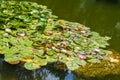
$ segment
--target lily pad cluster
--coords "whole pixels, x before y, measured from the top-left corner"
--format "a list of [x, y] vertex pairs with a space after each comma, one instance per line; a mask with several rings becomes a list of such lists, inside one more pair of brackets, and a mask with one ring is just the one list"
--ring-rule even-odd
[[47, 7], [42, 5], [38, 5], [37, 3], [24, 1], [20, 2], [14, 1], [0, 0], [0, 54], [2, 54], [5, 56], [4, 59], [7, 62], [11, 64], [16, 64], [20, 63], [20, 64], [24, 65], [25, 68], [29, 70], [37, 69], [50, 63], [53, 63], [58, 62], [63, 63], [67, 66], [69, 70], [74, 70], [78, 68], [80, 66], [84, 66], [87, 62], [92, 63], [100, 63], [102, 59], [103, 60], [108, 60], [110, 59], [106, 56], [111, 53], [110, 51], [106, 50], [106, 46], [110, 45], [106, 42], [111, 38], [107, 37], [104, 37], [100, 36], [97, 32], [89, 31], [91, 30], [87, 27], [78, 23], [61, 20], [57, 19], [57, 17], [53, 15], [52, 14], [51, 10], [47, 9]]

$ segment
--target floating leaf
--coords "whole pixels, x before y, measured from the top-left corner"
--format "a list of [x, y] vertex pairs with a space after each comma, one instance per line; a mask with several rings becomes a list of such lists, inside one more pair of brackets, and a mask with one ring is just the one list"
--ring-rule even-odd
[[56, 62], [57, 60], [58, 59], [54, 58], [54, 56], [46, 56], [47, 62], [52, 63], [52, 62]]
[[89, 61], [87, 62], [94, 63], [101, 63], [99, 59], [91, 59], [86, 61]]
[[48, 65], [46, 64], [48, 63], [46, 59], [40, 59], [39, 65], [40, 64], [42, 66]]
[[24, 64], [24, 67], [29, 70], [37, 69], [41, 67], [37, 64], [30, 62], [28, 62]]
[[60, 62], [65, 63], [68, 61], [67, 58], [67, 56], [63, 54], [61, 54], [59, 60]]
[[66, 64], [69, 70], [73, 70], [72, 71], [79, 68], [79, 65], [73, 62], [67, 62]]
[[48, 49], [47, 52], [48, 55], [51, 56], [57, 53], [51, 49]]
[[20, 59], [18, 55], [10, 54], [10, 52], [8, 56], [6, 53], [4, 60], [5, 58], [5, 61], [10, 63], [11, 62], [15, 62], [21, 60], [21, 57]]
[[85, 66], [86, 65], [86, 61], [84, 60], [80, 60], [76, 63], [81, 66]]

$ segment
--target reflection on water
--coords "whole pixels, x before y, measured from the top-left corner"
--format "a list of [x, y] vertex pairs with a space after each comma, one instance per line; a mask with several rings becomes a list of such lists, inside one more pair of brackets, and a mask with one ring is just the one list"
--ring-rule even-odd
[[42, 67], [41, 69], [30, 71], [26, 70], [20, 66], [16, 65], [10, 65], [6, 63], [1, 60], [0, 61], [0, 80], [120, 80], [120, 75], [117, 75], [113, 74], [107, 75], [104, 77], [86, 77], [86, 78], [82, 76], [81, 76], [78, 74], [74, 74], [74, 73], [70, 71], [60, 70], [57, 69], [57, 70], [54, 68], [49, 66], [45, 67]]
[[39, 70], [27, 71], [22, 69], [18, 69], [15, 71], [17, 74], [17, 80], [60, 80], [60, 78], [54, 74], [53, 74], [51, 70], [50, 72], [50, 70], [46, 68], [43, 68]]
[[[76, 74], [74, 74], [70, 71], [58, 70], [53, 69], [55, 68], [45, 67], [44, 67], [38, 70], [29, 71], [24, 69], [24, 68], [21, 67], [16, 65], [12, 66], [14, 65], [10, 65], [6, 63], [1, 60], [0, 61], [0, 80], [81, 80], [79, 79], [81, 78], [77, 79], [78, 78], [74, 75]], [[81, 79], [83, 80], [82, 77]]]
[[66, 75], [64, 80], [74, 80], [75, 76], [71, 71], [68, 71], [67, 77]]

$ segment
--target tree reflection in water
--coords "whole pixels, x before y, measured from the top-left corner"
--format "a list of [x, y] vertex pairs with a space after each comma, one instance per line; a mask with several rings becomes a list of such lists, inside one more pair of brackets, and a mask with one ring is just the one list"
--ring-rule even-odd
[[28, 71], [24, 69], [20, 68], [16, 70], [17, 76], [17, 80], [59, 80], [61, 79], [49, 70], [46, 68], [42, 68], [38, 70]]
[[29, 71], [22, 69], [19, 68], [16, 72], [17, 74], [18, 72], [17, 76], [17, 80], [75, 80], [75, 76], [72, 72], [68, 71], [59, 70], [51, 69], [47, 67], [44, 67], [38, 70]]
[[56, 70], [55, 68], [47, 66], [45, 67], [40, 68], [42, 69], [34, 70], [30, 71], [23, 68], [23, 67], [16, 65], [10, 65], [6, 63], [1, 60], [0, 61], [0, 80], [79, 80], [81, 79], [76, 79], [75, 73], [74, 75], [71, 71], [58, 70], [58, 69]]

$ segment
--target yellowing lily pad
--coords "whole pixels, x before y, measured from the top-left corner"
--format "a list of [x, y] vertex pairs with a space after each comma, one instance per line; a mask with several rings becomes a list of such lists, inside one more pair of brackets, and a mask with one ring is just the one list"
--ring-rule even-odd
[[28, 62], [24, 64], [24, 67], [29, 70], [37, 69], [40, 68], [40, 65], [30, 62]]

